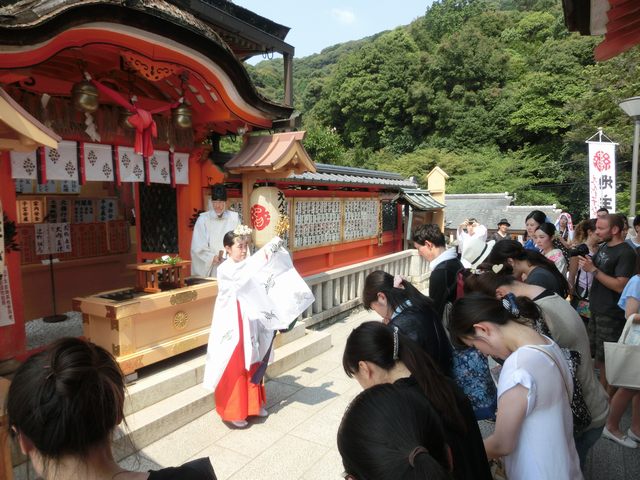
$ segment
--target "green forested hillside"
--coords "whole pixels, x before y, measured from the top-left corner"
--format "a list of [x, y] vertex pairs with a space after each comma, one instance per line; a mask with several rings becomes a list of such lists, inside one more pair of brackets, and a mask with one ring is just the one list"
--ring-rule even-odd
[[[603, 127], [606, 134], [618, 143], [618, 209], [623, 212], [628, 203], [633, 122], [618, 107], [619, 100], [640, 94], [640, 50], [634, 49], [607, 62], [595, 63], [592, 51], [601, 38], [584, 37], [568, 33], [564, 25], [560, 0], [439, 0], [410, 25], [361, 40], [333, 46], [316, 55], [294, 60], [294, 91], [296, 108], [302, 112], [308, 135], [305, 145], [316, 161], [397, 171], [421, 179], [436, 163], [451, 175], [448, 188], [450, 193], [507, 191], [515, 193], [518, 204], [556, 203], [577, 214], [585, 214], [587, 206], [587, 155], [584, 140]], [[269, 60], [249, 69], [259, 89], [269, 98], [282, 100], [282, 60]]]

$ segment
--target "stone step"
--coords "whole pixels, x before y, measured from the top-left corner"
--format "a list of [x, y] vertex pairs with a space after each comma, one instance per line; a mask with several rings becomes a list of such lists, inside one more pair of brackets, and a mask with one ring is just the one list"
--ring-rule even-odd
[[[128, 396], [125, 402], [125, 415], [127, 426], [117, 432], [114, 441], [114, 455], [120, 460], [137, 450], [145, 447], [210, 411], [215, 408], [213, 393], [203, 388], [202, 383], [206, 355], [206, 347], [202, 347], [143, 369], [139, 379], [128, 387]], [[330, 333], [305, 330], [303, 324], [282, 335], [286, 343], [274, 349], [274, 361], [267, 370], [266, 378], [271, 379], [327, 350], [332, 346]], [[26, 458], [14, 452], [13, 461], [14, 466], [25, 462]]]
[[266, 377], [272, 379], [302, 363], [330, 349], [332, 345], [331, 334], [326, 332], [307, 330], [305, 336], [283, 346], [278, 348], [274, 352], [274, 362], [267, 368]]
[[279, 333], [276, 337], [274, 341], [274, 348], [278, 348], [294, 341], [305, 336], [306, 330], [306, 326], [304, 321], [298, 321], [295, 325], [293, 329], [285, 333]]
[[173, 395], [152, 405], [142, 409], [126, 417], [126, 426], [116, 434], [113, 450], [117, 461], [154, 442], [210, 411], [215, 407], [213, 393], [205, 389], [200, 385], [196, 385]]

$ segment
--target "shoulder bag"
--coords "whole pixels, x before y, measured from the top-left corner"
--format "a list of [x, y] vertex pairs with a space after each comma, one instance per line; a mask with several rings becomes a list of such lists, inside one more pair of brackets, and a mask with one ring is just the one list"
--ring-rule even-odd
[[607, 381], [612, 385], [618, 387], [624, 387], [634, 389], [640, 389], [640, 347], [634, 339], [635, 335], [631, 333], [632, 327], [637, 328], [633, 325], [633, 321], [637, 314], [631, 314], [627, 320], [618, 342], [604, 342], [606, 373]]

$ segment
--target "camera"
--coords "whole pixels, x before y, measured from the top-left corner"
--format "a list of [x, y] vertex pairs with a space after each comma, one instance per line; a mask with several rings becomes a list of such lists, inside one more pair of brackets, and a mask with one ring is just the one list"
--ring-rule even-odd
[[580, 244], [573, 248], [568, 250], [568, 253], [569, 257], [580, 256], [588, 256], [590, 253], [588, 246], [585, 244]]

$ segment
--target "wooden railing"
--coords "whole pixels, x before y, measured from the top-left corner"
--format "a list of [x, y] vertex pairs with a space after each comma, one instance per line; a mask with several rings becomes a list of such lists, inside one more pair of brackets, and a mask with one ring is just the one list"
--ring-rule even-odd
[[383, 270], [393, 275], [400, 274], [420, 290], [426, 288], [428, 280], [428, 263], [419, 256], [417, 250], [412, 249], [403, 251], [344, 267], [305, 277], [305, 280], [310, 287], [316, 299], [303, 315], [302, 319], [308, 327], [318, 324], [360, 305], [364, 281], [368, 274], [376, 270]]

